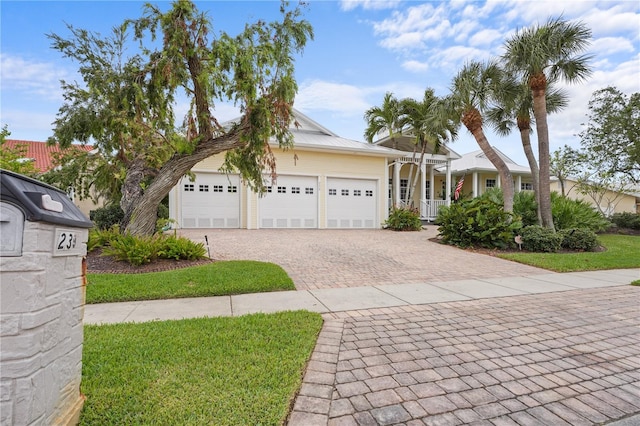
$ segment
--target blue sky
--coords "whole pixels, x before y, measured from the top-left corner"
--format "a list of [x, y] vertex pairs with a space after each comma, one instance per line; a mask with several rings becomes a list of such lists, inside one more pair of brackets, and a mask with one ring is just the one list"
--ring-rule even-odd
[[[371, 106], [380, 105], [386, 91], [392, 91], [398, 98], [409, 97], [421, 99], [425, 89], [432, 86], [438, 95], [446, 95], [452, 78], [466, 61], [488, 59], [500, 55], [503, 41], [520, 28], [544, 22], [551, 16], [562, 16], [568, 20], [580, 20], [592, 29], [593, 37], [589, 53], [594, 55], [592, 76], [585, 83], [567, 87], [572, 101], [567, 109], [550, 117], [549, 126], [552, 151], [565, 144], [577, 147], [589, 100], [593, 91], [611, 85], [628, 94], [640, 92], [640, 1], [529, 1], [517, 0], [428, 2], [383, 0], [327, 1], [310, 0], [304, 16], [314, 27], [315, 38], [296, 62], [296, 74], [299, 90], [295, 106], [316, 121], [343, 137], [364, 141], [364, 112]], [[0, 123], [8, 126], [12, 139], [44, 140], [51, 135], [51, 125], [62, 102], [59, 79], [76, 80], [76, 65], [50, 48], [47, 32], [67, 36], [66, 24], [106, 34], [125, 19], [140, 17], [143, 1], [17, 1], [3, 0], [0, 4], [1, 31], [0, 52]], [[279, 2], [273, 1], [198, 1], [197, 7], [208, 12], [214, 23], [214, 32], [224, 31], [236, 35], [244, 24], [259, 19], [272, 20], [278, 17]], [[521, 165], [527, 164], [517, 134], [506, 137], [495, 136], [489, 131], [490, 142]], [[461, 129], [460, 137], [450, 146], [460, 154], [479, 149], [467, 130]], [[220, 105], [217, 112], [220, 121], [232, 118], [238, 114], [231, 105]], [[169, 2], [151, 2], [168, 8]]]

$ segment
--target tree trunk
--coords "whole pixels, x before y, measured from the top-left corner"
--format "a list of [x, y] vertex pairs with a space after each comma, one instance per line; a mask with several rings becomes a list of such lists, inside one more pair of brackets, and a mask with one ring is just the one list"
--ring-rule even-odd
[[535, 198], [537, 206], [537, 212], [538, 224], [542, 223], [541, 218], [540, 202], [539, 193], [539, 170], [538, 165], [533, 152], [530, 141], [530, 131], [529, 126], [526, 126], [526, 129], [522, 128], [520, 129], [521, 139], [523, 146], [524, 152], [529, 164], [532, 176], [532, 184]]
[[490, 145], [481, 127], [478, 127], [472, 133], [478, 144], [487, 158], [488, 158], [498, 171], [502, 182], [502, 187], [504, 207], [504, 211], [511, 213], [513, 212], [513, 207], [514, 187], [512, 175], [506, 164], [502, 159]]
[[[408, 195], [408, 199], [412, 199], [415, 192], [415, 188], [422, 169], [422, 165], [425, 153], [426, 147], [426, 142], [422, 140], [422, 144], [421, 153], [419, 159], [419, 165], [418, 170], [414, 176], [412, 182], [410, 189], [410, 193]], [[424, 180], [424, 175], [423, 178]]]
[[[127, 225], [123, 230], [133, 235], [151, 235], [155, 232], [157, 209], [162, 200], [186, 173], [190, 171], [197, 163], [213, 155], [232, 149], [238, 148], [242, 146], [239, 136], [243, 128], [239, 126], [223, 136], [199, 142], [192, 154], [175, 155], [161, 167], [157, 175], [133, 205], [130, 215], [126, 216]], [[247, 125], [243, 123], [243, 127]]]
[[550, 187], [550, 163], [549, 140], [545, 92], [546, 88], [546, 79], [543, 74], [540, 76], [533, 76], [530, 83], [532, 89], [533, 103], [533, 107], [536, 124], [536, 129], [538, 140], [539, 158], [539, 175], [540, 209], [542, 221], [542, 226], [552, 229], [554, 229], [553, 219], [551, 210]]
[[121, 190], [122, 194], [120, 202], [120, 206], [124, 213], [124, 217], [120, 224], [122, 230], [126, 229], [129, 224], [134, 208], [140, 201], [143, 195], [143, 191], [142, 184], [144, 180], [145, 162], [142, 157], [137, 157], [132, 162], [127, 165], [126, 175]]

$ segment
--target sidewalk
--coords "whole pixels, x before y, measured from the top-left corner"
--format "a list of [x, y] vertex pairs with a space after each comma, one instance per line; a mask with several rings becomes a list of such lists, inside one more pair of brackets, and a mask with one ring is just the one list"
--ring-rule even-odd
[[260, 312], [267, 313], [290, 310], [307, 310], [320, 313], [332, 313], [346, 311], [482, 299], [490, 298], [565, 291], [625, 285], [640, 278], [640, 268], [615, 270], [567, 273], [550, 273], [520, 277], [491, 278], [409, 284], [385, 285], [321, 289], [211, 297], [174, 299], [85, 305], [84, 324], [104, 324], [126, 322], [139, 322], [200, 317], [237, 316]]

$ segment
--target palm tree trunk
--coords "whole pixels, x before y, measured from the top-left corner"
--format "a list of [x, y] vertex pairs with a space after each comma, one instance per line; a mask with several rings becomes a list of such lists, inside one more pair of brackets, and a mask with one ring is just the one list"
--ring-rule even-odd
[[530, 130], [527, 125], [527, 129], [520, 129], [521, 140], [522, 142], [525, 155], [528, 161], [532, 176], [532, 184], [537, 207], [537, 213], [538, 223], [542, 223], [541, 216], [539, 192], [539, 170], [538, 165], [533, 152], [530, 141]]
[[426, 148], [426, 144], [425, 141], [422, 141], [421, 144], [422, 145], [421, 152], [419, 160], [419, 166], [418, 170], [414, 176], [413, 179], [408, 197], [410, 199], [412, 199], [415, 192], [415, 188], [417, 184], [418, 178], [420, 176], [420, 172], [422, 169], [422, 165], [425, 153]]
[[477, 127], [474, 132], [471, 132], [485, 155], [498, 170], [502, 183], [502, 187], [504, 207], [504, 211], [509, 213], [513, 212], [513, 207], [514, 187], [512, 175], [506, 164], [502, 159], [490, 145], [481, 127]]
[[539, 187], [540, 199], [539, 203], [542, 221], [542, 226], [552, 229], [554, 229], [553, 219], [551, 210], [550, 187], [550, 163], [549, 140], [545, 93], [546, 85], [541, 88], [537, 84], [536, 87], [532, 87], [533, 105], [538, 141], [539, 157]]

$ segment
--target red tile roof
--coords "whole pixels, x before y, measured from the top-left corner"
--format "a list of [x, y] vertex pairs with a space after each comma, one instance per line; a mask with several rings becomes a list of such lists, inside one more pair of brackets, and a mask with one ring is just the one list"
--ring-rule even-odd
[[[49, 145], [45, 142], [5, 139], [5, 146], [13, 149], [21, 145], [26, 147], [27, 149], [25, 157], [35, 160], [35, 166], [38, 171], [43, 172], [50, 170], [54, 167], [52, 153], [62, 151], [59, 145]], [[94, 150], [93, 146], [87, 145], [72, 145], [79, 149], [89, 151]]]

